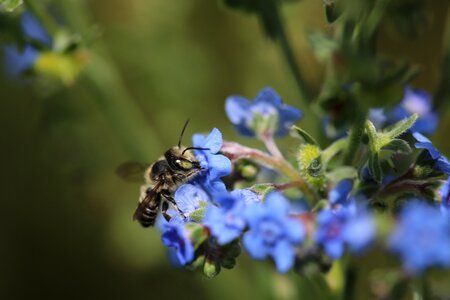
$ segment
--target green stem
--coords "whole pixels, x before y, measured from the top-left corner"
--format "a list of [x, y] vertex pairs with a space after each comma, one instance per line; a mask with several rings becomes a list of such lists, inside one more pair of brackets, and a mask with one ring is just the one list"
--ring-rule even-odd
[[299, 63], [298, 63], [293, 51], [291, 45], [287, 36], [284, 29], [283, 23], [280, 20], [280, 33], [279, 40], [282, 51], [285, 59], [297, 85], [300, 95], [306, 103], [311, 103], [312, 99], [311, 98], [311, 94], [306, 84], [301, 72]]
[[283, 19], [281, 15], [278, 1], [274, 0], [269, 0], [265, 1], [262, 1], [260, 15], [261, 20], [266, 30], [268, 35], [276, 40], [280, 43], [281, 51], [295, 81], [301, 97], [306, 103], [310, 103], [312, 100], [311, 93], [302, 75], [300, 66], [294, 54], [294, 52], [285, 30]]
[[33, 14], [36, 18], [38, 18], [42, 25], [47, 31], [51, 36], [55, 36], [55, 35], [58, 31], [59, 27], [52, 17], [47, 11], [46, 8], [42, 2], [42, 0], [24, 0], [24, 2], [26, 6]]
[[319, 201], [319, 197], [300, 174], [300, 173], [295, 170], [291, 164], [284, 159], [275, 157], [256, 149], [247, 147], [237, 143], [233, 142], [224, 141], [221, 151], [222, 153], [233, 161], [246, 158], [254, 160], [264, 165], [280, 172], [290, 179], [294, 185], [299, 187], [299, 188], [312, 205]]
[[367, 113], [359, 113], [356, 117], [350, 130], [350, 134], [349, 134], [347, 147], [344, 154], [344, 165], [352, 165], [354, 158], [360, 144], [363, 135], [365, 130], [365, 125]]

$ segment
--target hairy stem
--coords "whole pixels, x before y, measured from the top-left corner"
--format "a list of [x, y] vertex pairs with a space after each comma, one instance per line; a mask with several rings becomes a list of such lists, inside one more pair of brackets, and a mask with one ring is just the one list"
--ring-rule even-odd
[[350, 134], [349, 134], [347, 147], [344, 154], [344, 165], [353, 165], [353, 161], [355, 157], [355, 153], [356, 153], [361, 142], [361, 140], [365, 130], [365, 125], [367, 113], [359, 113], [356, 117], [350, 130]]
[[275, 157], [256, 149], [247, 147], [235, 142], [224, 141], [221, 152], [231, 160], [234, 161], [241, 159], [251, 159], [268, 167], [276, 170], [282, 173], [298, 186], [307, 199], [313, 204], [319, 200], [318, 196], [315, 191], [311, 188], [301, 175], [294, 168], [291, 164], [284, 159]]

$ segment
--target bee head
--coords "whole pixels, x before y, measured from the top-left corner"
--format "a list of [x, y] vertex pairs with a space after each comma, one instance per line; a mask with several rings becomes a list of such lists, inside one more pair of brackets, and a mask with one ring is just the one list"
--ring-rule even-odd
[[189, 118], [185, 123], [181, 132], [177, 146], [170, 149], [166, 151], [164, 155], [170, 168], [175, 172], [186, 171], [198, 170], [202, 169], [199, 162], [197, 160], [192, 154], [189, 150], [209, 150], [208, 148], [190, 147], [185, 147], [181, 146], [183, 136], [186, 128], [189, 122]]
[[201, 168], [200, 164], [197, 160], [192, 154], [189, 150], [200, 149], [194, 147], [182, 148], [174, 147], [166, 151], [164, 155], [169, 166], [172, 170], [177, 172], [183, 171], [200, 170]]

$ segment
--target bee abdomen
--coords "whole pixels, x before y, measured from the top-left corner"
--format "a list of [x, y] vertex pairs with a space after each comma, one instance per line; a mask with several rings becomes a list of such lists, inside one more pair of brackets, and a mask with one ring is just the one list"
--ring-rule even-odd
[[147, 227], [154, 226], [158, 212], [157, 210], [152, 210], [148, 207], [145, 207], [137, 217], [137, 218], [139, 222], [143, 227]]

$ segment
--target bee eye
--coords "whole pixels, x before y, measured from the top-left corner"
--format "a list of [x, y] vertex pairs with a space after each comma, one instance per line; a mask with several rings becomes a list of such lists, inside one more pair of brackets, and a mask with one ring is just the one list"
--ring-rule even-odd
[[175, 161], [177, 165], [183, 169], [187, 169], [186, 170], [193, 168], [193, 164], [191, 162], [184, 160], [177, 160]]

